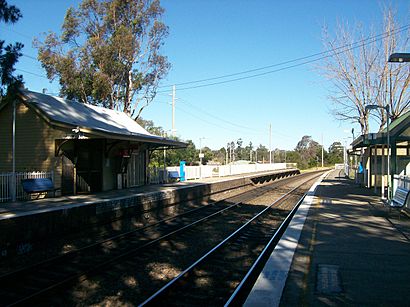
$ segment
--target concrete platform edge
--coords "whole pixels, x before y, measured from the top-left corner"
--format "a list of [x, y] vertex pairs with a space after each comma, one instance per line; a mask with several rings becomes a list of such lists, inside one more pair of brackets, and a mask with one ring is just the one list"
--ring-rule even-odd
[[[144, 191], [144, 186], [138, 191], [125, 191], [126, 195], [106, 195], [105, 198], [97, 197], [79, 202], [74, 199], [69, 199], [69, 203], [55, 203], [51, 200], [46, 199], [37, 206], [30, 204], [26, 207], [24, 203], [8, 211], [4, 209], [0, 216], [0, 258], [24, 254], [28, 254], [38, 248], [40, 242], [45, 240], [49, 242], [56, 238], [64, 236], [85, 228], [92, 227], [99, 224], [110, 223], [125, 216], [138, 216], [142, 214], [147, 214], [154, 217], [170, 207], [181, 202], [200, 201], [207, 201], [213, 194], [222, 193], [233, 188], [241, 188], [255, 183], [254, 180], [260, 183], [296, 174], [298, 170], [290, 169], [285, 171], [276, 171], [269, 174], [255, 174], [248, 176], [238, 176], [227, 180], [204, 183], [195, 183], [170, 187], [164, 187], [158, 186], [158, 191]], [[178, 213], [178, 207], [174, 207], [174, 214]]]
[[310, 206], [314, 202], [316, 188], [330, 172], [326, 172], [315, 182], [309, 190], [304, 200], [297, 211], [289, 226], [273, 251], [243, 306], [279, 306], [282, 294], [299, 240]]

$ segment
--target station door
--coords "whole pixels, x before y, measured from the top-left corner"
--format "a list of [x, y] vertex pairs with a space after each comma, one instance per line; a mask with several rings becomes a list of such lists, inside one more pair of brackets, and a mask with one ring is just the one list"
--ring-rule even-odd
[[145, 183], [145, 173], [146, 165], [145, 152], [134, 152], [136, 153], [132, 153], [127, 166], [127, 187], [131, 187], [144, 185]]

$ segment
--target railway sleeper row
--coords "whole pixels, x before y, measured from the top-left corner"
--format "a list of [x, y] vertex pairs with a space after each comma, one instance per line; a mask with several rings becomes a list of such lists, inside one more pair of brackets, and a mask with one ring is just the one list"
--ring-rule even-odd
[[[234, 292], [235, 288], [246, 274], [252, 264], [286, 218], [285, 214], [278, 213], [278, 209], [272, 209], [273, 206], [283, 201], [297, 190], [299, 186], [265, 209], [232, 234], [210, 251], [204, 255], [178, 276], [142, 303], [141, 305], [153, 306], [162, 304], [179, 306], [188, 304], [191, 305], [222, 305], [229, 299], [229, 295]], [[266, 225], [267, 222], [270, 226], [261, 228], [261, 225]], [[293, 206], [288, 212], [292, 210]]]
[[[32, 266], [31, 270], [23, 270], [7, 276], [0, 276], [1, 295], [3, 299], [3, 303], [10, 304], [17, 302], [24, 302], [26, 298], [31, 299], [38, 294], [40, 298], [49, 289], [53, 288], [53, 285], [64, 285], [78, 281], [78, 278], [85, 274], [89, 275], [98, 269], [124, 257], [132, 255], [138, 250], [153, 243], [144, 237], [138, 239], [127, 234], [128, 235], [120, 238], [123, 239], [129, 237], [133, 239], [120, 243], [117, 242], [112, 250], [105, 250], [107, 253], [101, 253], [101, 247], [98, 251], [86, 250], [89, 254], [88, 258], [81, 254], [82, 250], [80, 252], [62, 256], [62, 259], [57, 258], [50, 262]], [[173, 223], [171, 219], [168, 226], [166, 223], [158, 223], [160, 233], [172, 232], [170, 228], [178, 228], [179, 223]], [[257, 231], [255, 230], [251, 237], [257, 237]], [[230, 206], [233, 208], [238, 207], [237, 203]], [[216, 206], [208, 206], [214, 210]], [[99, 263], [98, 265], [93, 267], [94, 263]]]

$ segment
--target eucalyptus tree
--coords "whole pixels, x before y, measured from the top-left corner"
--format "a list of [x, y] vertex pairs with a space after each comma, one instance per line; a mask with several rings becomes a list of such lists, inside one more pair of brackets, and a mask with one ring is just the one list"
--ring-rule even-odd
[[295, 150], [299, 155], [301, 160], [300, 162], [300, 166], [301, 168], [316, 166], [316, 164], [321, 155], [321, 147], [319, 143], [313, 140], [311, 136], [304, 135], [302, 138], [297, 144], [295, 148]]
[[[9, 44], [5, 46], [5, 41], [0, 39], [0, 78], [1, 82], [0, 89], [0, 95], [2, 96], [6, 94], [11, 89], [21, 84], [22, 80], [22, 76], [20, 75], [14, 76], [15, 69], [14, 66], [17, 62], [19, 57], [22, 55], [21, 50], [24, 45], [18, 42], [13, 44]], [[8, 24], [17, 22], [22, 16], [21, 11], [17, 7], [13, 5], [9, 5], [6, 0], [0, 0], [0, 21]]]
[[61, 94], [70, 99], [75, 99], [85, 103], [98, 104], [125, 112], [135, 119], [139, 117], [143, 109], [151, 103], [156, 94], [159, 82], [167, 73], [170, 67], [167, 57], [161, 54], [160, 50], [168, 33], [168, 27], [160, 20], [164, 12], [159, 0], [83, 0], [77, 8], [70, 7], [66, 13], [60, 35], [50, 31], [42, 40], [35, 39], [34, 44], [38, 50], [38, 57], [50, 80], [58, 79], [61, 87]]

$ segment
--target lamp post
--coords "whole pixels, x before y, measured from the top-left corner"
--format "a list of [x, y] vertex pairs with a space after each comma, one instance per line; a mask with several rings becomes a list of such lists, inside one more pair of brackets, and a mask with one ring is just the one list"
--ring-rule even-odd
[[400, 62], [398, 63], [406, 62], [410, 62], [410, 53], [394, 53], [390, 55], [388, 59], [388, 62]]
[[[347, 164], [346, 159], [347, 153], [347, 144], [346, 137], [345, 137], [340, 141], [339, 142], [343, 149], [343, 168], [345, 175], [346, 178], [348, 173], [346, 165]], [[331, 152], [331, 148], [329, 148], [329, 153]], [[344, 146], [343, 143], [343, 139], [344, 141]]]
[[[388, 61], [388, 62], [393, 63], [397, 63], [410, 62], [410, 53], [393, 53], [389, 56]], [[389, 130], [389, 126], [387, 126], [387, 130]], [[388, 135], [388, 143], [389, 141], [389, 133]], [[391, 82], [390, 84], [390, 89], [391, 87]], [[389, 124], [389, 121], [386, 123]], [[390, 195], [391, 194], [387, 195], [390, 196]], [[390, 94], [391, 96], [391, 91]], [[390, 189], [390, 184], [389, 187]], [[390, 181], [390, 178], [389, 179]]]
[[200, 174], [199, 176], [202, 180], [202, 160], [204, 156], [204, 154], [202, 152], [202, 140], [207, 138], [203, 137], [200, 137], [199, 139], [200, 145], [200, 149], [198, 150], [200, 150], [199, 155], [200, 163], [199, 168]]
[[[352, 135], [352, 143], [353, 143], [355, 139], [354, 129], [353, 127], [351, 131]], [[354, 167], [357, 167], [357, 157], [355, 153], [354, 156]], [[352, 151], [353, 153], [353, 150]]]
[[380, 108], [381, 109], [385, 109], [387, 113], [387, 150], [388, 154], [387, 163], [387, 173], [388, 177], [387, 186], [387, 199], [389, 202], [390, 198], [391, 185], [390, 170], [390, 133], [389, 129], [390, 113], [390, 105], [383, 106], [373, 105], [367, 105], [365, 108], [366, 111], [368, 111]]
[[[348, 142], [350, 139], [349, 137], [344, 137], [340, 140], [340, 144], [343, 148], [343, 162], [344, 168], [343, 166], [344, 172], [346, 177], [349, 178], [350, 174], [350, 167], [348, 155], [348, 150], [347, 146]], [[343, 132], [347, 132], [346, 130]], [[343, 146], [343, 142], [344, 140], [344, 144]]]

